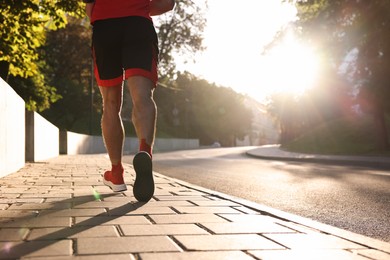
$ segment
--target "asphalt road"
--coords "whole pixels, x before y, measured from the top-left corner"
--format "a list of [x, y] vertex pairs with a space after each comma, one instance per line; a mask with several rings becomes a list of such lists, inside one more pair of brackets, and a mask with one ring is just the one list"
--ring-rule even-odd
[[[249, 157], [244, 153], [251, 148], [244, 147], [242, 148], [219, 148], [159, 153], [154, 153], [154, 171], [200, 186], [213, 190], [248, 200], [340, 228], [385, 241], [390, 242], [390, 172], [385, 170], [359, 166], [336, 165], [265, 160]], [[131, 163], [132, 156], [128, 156], [124, 161]]]

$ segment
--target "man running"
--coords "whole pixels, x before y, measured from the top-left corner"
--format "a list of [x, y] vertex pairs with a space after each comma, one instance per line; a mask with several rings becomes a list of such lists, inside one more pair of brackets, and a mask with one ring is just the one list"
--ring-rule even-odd
[[123, 98], [122, 93], [125, 80], [129, 89], [133, 103], [132, 120], [139, 142], [139, 152], [134, 156], [133, 163], [136, 175], [133, 191], [135, 198], [139, 201], [145, 202], [150, 200], [154, 193], [154, 183], [152, 171], [152, 151], [156, 128], [156, 107], [153, 97], [153, 92], [157, 83], [158, 41], [151, 16], [159, 15], [172, 10], [175, 4], [174, 0], [83, 0], [86, 4], [86, 12], [93, 26], [92, 47], [95, 67], [94, 72], [103, 100], [103, 113], [101, 122], [102, 132], [105, 144], [112, 166], [111, 170], [104, 172], [103, 183], [116, 192], [127, 190], [123, 177], [124, 171], [121, 161], [122, 161], [124, 138], [124, 129], [120, 114]]

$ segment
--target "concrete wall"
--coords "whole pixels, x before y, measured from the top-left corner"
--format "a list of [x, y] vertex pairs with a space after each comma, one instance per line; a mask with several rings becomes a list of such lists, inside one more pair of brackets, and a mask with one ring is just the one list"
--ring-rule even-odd
[[[4, 80], [0, 78], [0, 177], [17, 171], [24, 166], [26, 161], [33, 162], [43, 161], [57, 156], [61, 153], [70, 155], [79, 154], [106, 153], [106, 151], [103, 140], [101, 136], [91, 136], [68, 132], [60, 132], [58, 128], [45, 119], [36, 112], [25, 111], [25, 103], [16, 93]], [[195, 139], [162, 139], [158, 138], [155, 142], [154, 148], [154, 152], [165, 151], [193, 149], [199, 148], [199, 140]], [[125, 154], [134, 153], [138, 151], [138, 142], [137, 138], [125, 138], [124, 151]]]
[[60, 140], [61, 146], [66, 149], [61, 149], [61, 154], [67, 154], [71, 155], [80, 154], [87, 154], [106, 153], [106, 151], [103, 140], [101, 136], [92, 136], [81, 134], [70, 132], [62, 132]]
[[[61, 132], [60, 139], [61, 154], [67, 154], [71, 155], [80, 154], [87, 154], [106, 153], [106, 151], [103, 140], [102, 136], [92, 136], [86, 135], [70, 132]], [[154, 152], [163, 151], [182, 150], [199, 148], [199, 139], [163, 139], [157, 138], [155, 141]], [[124, 148], [124, 154], [134, 153], [138, 151], [139, 144], [137, 138], [129, 138], [129, 137], [125, 139]]]
[[197, 139], [185, 139], [165, 138], [167, 139], [161, 138], [157, 138], [155, 141], [154, 147], [154, 151], [156, 152], [161, 151], [166, 151], [183, 150], [194, 149], [199, 148], [199, 140]]
[[0, 177], [16, 171], [23, 167], [25, 163], [25, 106], [24, 102], [8, 84], [0, 77]]
[[37, 113], [31, 111], [27, 111], [26, 114], [26, 161], [36, 162], [46, 160], [55, 157], [59, 155], [59, 129]]

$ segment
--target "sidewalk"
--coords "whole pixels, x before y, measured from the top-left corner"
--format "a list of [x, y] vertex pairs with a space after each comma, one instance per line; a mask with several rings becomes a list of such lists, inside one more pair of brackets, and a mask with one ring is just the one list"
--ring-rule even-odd
[[136, 202], [132, 194], [132, 185], [135, 174], [131, 165], [125, 165], [128, 192], [114, 193], [102, 184], [101, 175], [109, 165], [108, 159], [102, 155], [79, 155], [77, 156], [61, 156], [42, 163], [28, 164], [18, 172], [0, 179], [0, 259], [29, 259], [33, 260], [50, 259], [56, 260], [75, 259], [83, 260], [118, 259], [262, 259], [390, 259], [390, 244], [338, 229], [270, 208], [202, 188], [155, 173], [156, 191], [152, 200], [146, 204]]

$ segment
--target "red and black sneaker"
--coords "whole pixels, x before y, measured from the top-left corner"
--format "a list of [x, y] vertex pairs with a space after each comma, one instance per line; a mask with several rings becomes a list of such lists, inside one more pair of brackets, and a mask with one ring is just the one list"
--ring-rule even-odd
[[118, 192], [127, 190], [126, 183], [125, 185], [123, 176], [124, 170], [122, 166], [121, 167], [120, 171], [116, 171], [115, 174], [113, 170], [105, 172], [103, 178], [103, 183], [107, 186], [111, 188], [114, 192]]
[[155, 190], [154, 184], [152, 168], [152, 161], [151, 157], [147, 152], [141, 151], [134, 156], [133, 162], [133, 166], [136, 173], [136, 177], [133, 189], [133, 193], [136, 199], [141, 202], [145, 202], [149, 201], [152, 197], [154, 193], [154, 188]]

